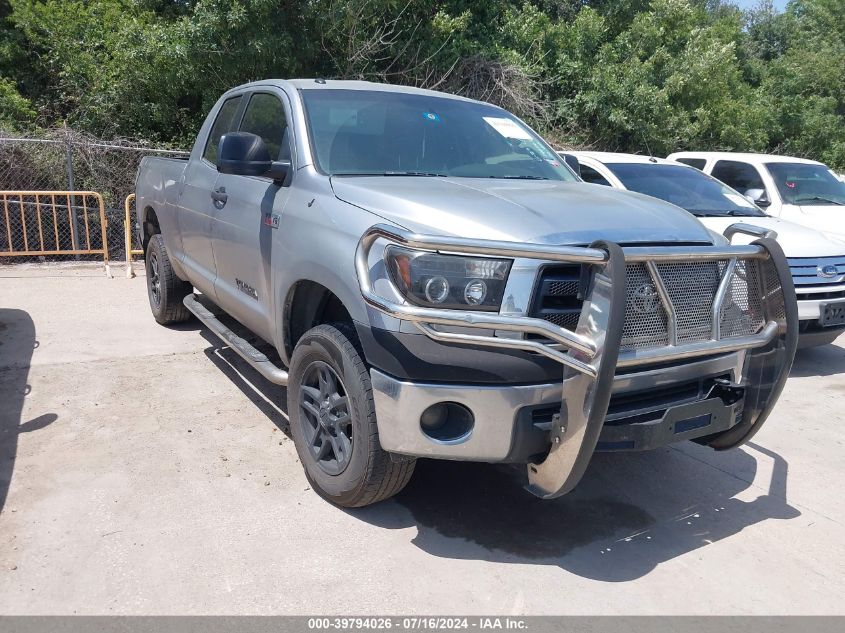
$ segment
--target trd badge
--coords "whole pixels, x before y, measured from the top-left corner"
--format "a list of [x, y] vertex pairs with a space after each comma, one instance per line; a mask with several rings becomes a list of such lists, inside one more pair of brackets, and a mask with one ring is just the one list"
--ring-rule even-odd
[[278, 229], [279, 223], [279, 217], [277, 214], [267, 213], [264, 216], [263, 224], [270, 227], [274, 229]]

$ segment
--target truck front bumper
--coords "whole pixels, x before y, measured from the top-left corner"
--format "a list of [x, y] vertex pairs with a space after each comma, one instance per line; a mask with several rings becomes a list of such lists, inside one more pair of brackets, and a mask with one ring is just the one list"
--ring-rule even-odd
[[[371, 375], [381, 446], [390, 452], [421, 457], [491, 462], [526, 462], [549, 448], [551, 419], [560, 408], [561, 382], [531, 385], [495, 385], [424, 383], [400, 380], [373, 368]], [[743, 392], [724, 385], [739, 383], [745, 354], [732, 353], [673, 366], [615, 376], [610, 404], [596, 447], [597, 451], [644, 450], [727, 430], [739, 422], [743, 403]], [[420, 421], [425, 410], [444, 401], [463, 405], [473, 416], [474, 423], [469, 433], [447, 441], [435, 439], [423, 430]]]
[[[723, 386], [743, 400], [741, 416], [722, 416], [712, 401], [708, 413], [699, 406], [692, 418], [672, 418], [666, 424], [709, 418], [704, 426], [712, 427], [714, 415], [723, 431], [708, 439], [709, 446], [725, 450], [747, 441], [765, 421], [783, 387], [796, 350], [798, 321], [794, 288], [782, 250], [773, 239], [765, 237], [748, 246], [712, 247], [628, 247], [598, 240], [588, 248], [478, 240], [420, 235], [385, 225], [375, 225], [363, 234], [356, 253], [356, 271], [363, 299], [369, 307], [397, 319], [409, 321], [431, 340], [454, 345], [480, 346], [525, 351], [548, 357], [563, 365], [559, 410], [548, 423], [548, 445], [527, 462], [528, 490], [543, 498], [554, 498], [572, 490], [583, 475], [609, 418], [616, 376], [648, 366], [686, 363], [695, 359], [736, 352], [746, 354], [741, 382], [728, 380]], [[421, 307], [382, 296], [374, 289], [373, 274], [384, 270], [383, 262], [370, 263], [370, 252], [378, 241], [426, 251], [534, 259], [582, 265], [584, 301], [574, 332], [540, 318]], [[473, 445], [482, 456], [487, 437], [475, 427], [480, 418], [468, 419], [468, 405], [453, 398], [426, 412], [423, 403], [444, 395], [468, 399], [475, 388], [464, 384], [465, 394], [458, 394], [454, 386], [426, 385], [421, 389], [375, 377], [376, 409], [384, 412], [386, 421], [407, 418], [380, 437], [383, 447], [401, 446], [407, 439], [388, 437], [393, 430], [399, 437], [410, 424], [424, 424], [438, 443]], [[718, 286], [704, 289], [675, 284], [672, 280], [693, 278], [697, 273], [713, 275], [718, 269]], [[510, 424], [513, 429], [512, 402], [507, 395], [483, 392], [474, 405], [490, 400], [510, 409]], [[758, 234], [757, 228], [735, 224], [731, 229]], [[655, 318], [659, 321], [657, 342], [653, 340]], [[500, 425], [508, 414], [493, 412]], [[496, 332], [516, 332], [516, 337], [500, 337]], [[446, 433], [431, 430], [449, 427], [460, 432]], [[696, 262], [710, 262], [705, 273]], [[621, 353], [623, 334], [627, 334], [625, 352]], [[627, 317], [634, 314], [648, 315], [643, 319]], [[451, 425], [452, 412], [460, 424]], [[394, 286], [390, 296], [401, 294]], [[701, 430], [700, 423], [688, 432]]]
[[845, 325], [827, 325], [824, 321], [822, 311], [827, 304], [845, 303], [845, 300], [841, 299], [801, 299], [797, 300], [798, 316], [800, 324], [800, 331], [798, 343], [798, 348], [806, 348], [829, 344], [834, 341], [845, 332]]

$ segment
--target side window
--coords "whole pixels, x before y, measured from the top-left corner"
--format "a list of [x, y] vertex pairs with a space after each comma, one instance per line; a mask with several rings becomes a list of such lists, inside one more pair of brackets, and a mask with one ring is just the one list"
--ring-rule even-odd
[[290, 160], [290, 150], [287, 125], [283, 105], [279, 98], [274, 95], [266, 93], [255, 93], [251, 98], [247, 106], [239, 131], [252, 133], [262, 138], [273, 160]]
[[611, 186], [609, 181], [596, 170], [582, 163], [580, 166], [581, 177], [585, 182], [607, 186]]
[[759, 173], [755, 167], [750, 164], [744, 162], [720, 160], [715, 165], [711, 175], [744, 195], [748, 195], [749, 190], [761, 190], [765, 191], [765, 186]]
[[216, 165], [217, 153], [217, 149], [221, 136], [233, 129], [235, 116], [238, 110], [242, 98], [240, 95], [229, 99], [224, 102], [219, 111], [213, 125], [207, 141], [203, 156], [208, 161]]
[[680, 157], [674, 160], [687, 165], [695, 168], [702, 171], [706, 164], [706, 159], [700, 158], [692, 158]]

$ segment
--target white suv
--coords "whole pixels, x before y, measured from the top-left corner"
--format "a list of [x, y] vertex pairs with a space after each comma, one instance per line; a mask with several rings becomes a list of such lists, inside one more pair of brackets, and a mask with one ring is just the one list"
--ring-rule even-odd
[[[845, 330], [845, 241], [788, 221], [768, 216], [737, 191], [689, 166], [670, 160], [631, 154], [574, 151], [560, 153], [571, 166], [573, 157], [578, 160], [581, 176], [584, 181], [642, 193], [668, 201], [696, 215], [706, 227], [720, 234], [731, 224], [742, 222], [774, 231], [788, 259], [796, 288], [801, 326], [800, 346], [805, 347], [830, 343]], [[737, 233], [734, 240], [748, 242], [754, 238]]]

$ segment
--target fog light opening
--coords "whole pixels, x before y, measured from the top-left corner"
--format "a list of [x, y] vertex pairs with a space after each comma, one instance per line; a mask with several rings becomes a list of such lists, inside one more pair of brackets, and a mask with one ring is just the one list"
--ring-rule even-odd
[[438, 402], [425, 409], [420, 417], [420, 428], [425, 435], [434, 440], [442, 442], [454, 441], [467, 435], [472, 430], [474, 423], [474, 417], [471, 411], [463, 405], [453, 402]]

